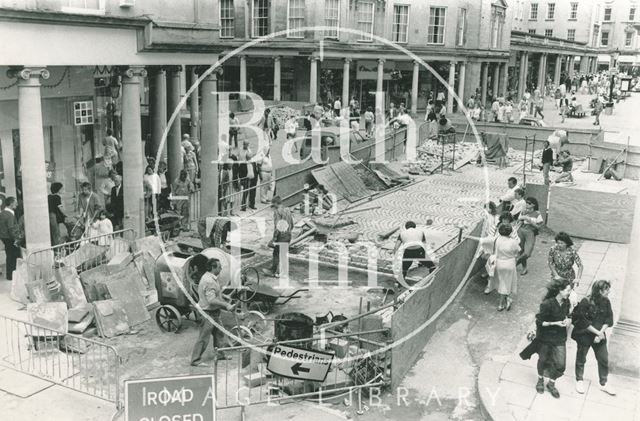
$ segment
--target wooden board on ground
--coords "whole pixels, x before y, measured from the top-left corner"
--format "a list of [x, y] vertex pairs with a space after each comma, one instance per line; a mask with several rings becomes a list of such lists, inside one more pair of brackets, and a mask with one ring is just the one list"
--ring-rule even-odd
[[543, 220], [547, 221], [547, 210], [549, 189], [549, 185], [542, 184], [526, 183], [526, 197], [531, 197], [535, 198], [538, 202], [539, 206], [539, 212], [541, 213]]
[[607, 193], [571, 188], [552, 186], [550, 190], [548, 227], [557, 232], [564, 231], [570, 235], [581, 238], [619, 243], [628, 243], [630, 239], [630, 234], [633, 218], [636, 197], [631, 195]]
[[340, 198], [346, 198], [349, 202], [353, 202], [369, 196], [373, 193], [368, 190], [364, 183], [352, 166], [344, 162], [340, 162], [312, 171], [312, 173], [317, 182], [324, 185], [329, 191], [336, 194]]

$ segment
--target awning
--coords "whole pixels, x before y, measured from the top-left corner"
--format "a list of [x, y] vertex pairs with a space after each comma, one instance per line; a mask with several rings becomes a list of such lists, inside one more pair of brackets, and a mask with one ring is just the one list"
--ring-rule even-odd
[[607, 54], [602, 54], [598, 55], [598, 62], [601, 63], [610, 63], [611, 59], [611, 56]]
[[640, 61], [637, 56], [631, 55], [621, 55], [618, 60], [619, 63], [634, 63]]

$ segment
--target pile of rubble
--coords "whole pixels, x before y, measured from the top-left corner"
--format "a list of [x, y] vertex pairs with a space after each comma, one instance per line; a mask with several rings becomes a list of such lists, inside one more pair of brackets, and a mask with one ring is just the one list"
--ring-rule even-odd
[[428, 175], [432, 174], [441, 168], [443, 164], [445, 168], [452, 167], [456, 169], [469, 162], [479, 155], [479, 149], [476, 143], [459, 143], [455, 144], [451, 143], [438, 143], [432, 140], [426, 140], [417, 150], [417, 158], [415, 162], [407, 163], [405, 167], [409, 173], [415, 175]]

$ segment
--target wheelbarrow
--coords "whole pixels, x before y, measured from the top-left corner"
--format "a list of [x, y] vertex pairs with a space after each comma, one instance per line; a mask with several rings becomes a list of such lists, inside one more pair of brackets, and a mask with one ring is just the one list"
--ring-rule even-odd
[[236, 299], [248, 305], [248, 309], [258, 311], [263, 314], [267, 314], [277, 305], [283, 305], [294, 299], [299, 298], [298, 293], [308, 291], [308, 288], [301, 288], [294, 291], [288, 295], [283, 295], [275, 289], [267, 285], [261, 285], [258, 277], [254, 275], [246, 278], [242, 288], [229, 291], [225, 291], [232, 299]]

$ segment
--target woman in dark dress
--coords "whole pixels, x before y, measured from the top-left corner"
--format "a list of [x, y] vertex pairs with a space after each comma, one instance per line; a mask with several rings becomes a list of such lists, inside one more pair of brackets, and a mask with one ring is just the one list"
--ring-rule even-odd
[[60, 232], [59, 224], [64, 223], [66, 218], [61, 209], [62, 203], [61, 197], [59, 193], [63, 187], [63, 183], [55, 182], [50, 185], [51, 194], [49, 194], [47, 198], [48, 202], [49, 222], [51, 241], [52, 246], [62, 243]]
[[605, 280], [599, 280], [593, 283], [590, 295], [584, 298], [573, 310], [572, 317], [574, 328], [571, 336], [577, 343], [577, 349], [575, 365], [576, 381], [576, 391], [581, 394], [586, 393], [583, 378], [584, 368], [589, 348], [593, 349], [597, 361], [600, 387], [601, 390], [613, 396], [617, 392], [607, 383], [608, 373], [608, 355], [606, 330], [613, 325], [613, 314], [611, 304], [608, 297], [611, 286], [610, 282]]

